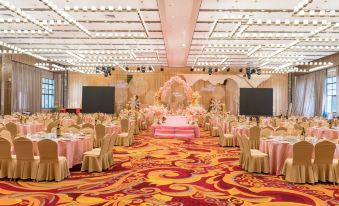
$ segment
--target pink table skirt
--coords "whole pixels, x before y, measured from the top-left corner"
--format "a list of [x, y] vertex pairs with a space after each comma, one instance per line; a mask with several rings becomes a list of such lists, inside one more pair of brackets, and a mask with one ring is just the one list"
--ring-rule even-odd
[[151, 127], [151, 132], [154, 137], [156, 133], [157, 134], [167, 134], [169, 137], [170, 135], [177, 136], [190, 136], [189, 133], [193, 135], [193, 137], [200, 137], [200, 131], [198, 125], [170, 125], [162, 124], [164, 125], [157, 124], [153, 124]]
[[[269, 158], [270, 168], [270, 174], [280, 175], [282, 174], [282, 170], [284, 163], [287, 158], [292, 158], [293, 156], [293, 145], [287, 142], [283, 142], [271, 140], [260, 140], [260, 143], [259, 150], [263, 152], [268, 154]], [[336, 150], [334, 158], [339, 158], [339, 144], [336, 145]]]
[[231, 132], [234, 136], [234, 140], [233, 140], [236, 146], [240, 146], [239, 145], [237, 141], [237, 137], [242, 136], [249, 136], [249, 128], [243, 127], [233, 127], [231, 130]]
[[309, 136], [313, 136], [318, 138], [335, 139], [339, 139], [339, 130], [332, 129], [326, 128], [309, 127], [307, 130], [307, 135]]
[[113, 132], [120, 133], [121, 131], [121, 127], [117, 125], [114, 125], [110, 126], [105, 126], [105, 134], [110, 134], [115, 133]]
[[44, 125], [42, 124], [17, 124], [17, 130], [19, 134], [32, 134], [43, 131], [44, 129]]
[[[57, 141], [58, 145], [58, 155], [66, 157], [68, 163], [68, 167], [71, 168], [75, 165], [80, 164], [82, 163], [83, 153], [92, 150], [93, 146], [93, 139], [89, 137], [86, 137], [82, 139], [68, 140], [63, 140]], [[37, 145], [37, 141], [33, 141], [33, 151], [34, 155], [39, 155], [38, 147]]]

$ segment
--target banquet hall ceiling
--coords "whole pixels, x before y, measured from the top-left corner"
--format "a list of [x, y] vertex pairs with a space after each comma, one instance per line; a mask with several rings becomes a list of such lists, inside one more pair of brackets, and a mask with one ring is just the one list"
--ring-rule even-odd
[[[0, 0], [0, 38], [6, 50], [2, 52], [21, 52], [40, 58], [42, 63], [46, 60], [77, 69], [99, 66], [118, 66], [123, 69], [127, 66], [167, 66], [171, 67], [188, 66], [196, 68], [211, 67], [223, 68], [230, 67], [244, 68], [248, 67], [278, 70], [291, 70], [298, 66], [338, 52], [339, 48], [339, 5], [336, 0], [200, 0], [94, 0], [12, 0], [8, 1]], [[326, 62], [318, 62], [311, 66], [323, 68], [327, 66]]]

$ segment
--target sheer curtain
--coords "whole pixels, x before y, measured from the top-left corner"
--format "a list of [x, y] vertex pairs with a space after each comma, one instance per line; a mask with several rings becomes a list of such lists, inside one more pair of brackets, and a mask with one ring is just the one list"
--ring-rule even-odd
[[[12, 112], [19, 112], [28, 111], [32, 113], [41, 112], [42, 110], [41, 99], [42, 93], [41, 78], [43, 77], [51, 79], [55, 79], [54, 78], [53, 72], [45, 71], [29, 65], [13, 61], [12, 86]], [[60, 77], [56, 76], [55, 93], [56, 104], [61, 99], [60, 96], [62, 93], [60, 90], [61, 75]]]
[[286, 115], [288, 103], [288, 75], [284, 74], [278, 74], [276, 75], [272, 75], [271, 78], [265, 81], [258, 86], [258, 88], [273, 88], [273, 114], [275, 115], [279, 115], [281, 114]]
[[322, 116], [325, 104], [326, 92], [325, 93], [326, 70], [323, 70], [315, 72], [295, 77], [295, 81], [294, 85], [292, 102], [293, 104], [293, 111], [294, 115], [300, 115], [309, 117], [312, 116]]
[[40, 70], [28, 65], [19, 63], [14, 61], [13, 65], [12, 84], [12, 112], [18, 112], [29, 111], [33, 113], [40, 112], [41, 110], [41, 81], [42, 73]]

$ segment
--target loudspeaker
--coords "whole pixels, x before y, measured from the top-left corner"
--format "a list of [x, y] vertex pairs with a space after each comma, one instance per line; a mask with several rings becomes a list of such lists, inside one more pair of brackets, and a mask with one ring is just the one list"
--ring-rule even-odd
[[222, 85], [226, 86], [227, 83], [227, 79], [225, 79]]
[[133, 79], [133, 75], [128, 74], [127, 77], [127, 83], [128, 83]]

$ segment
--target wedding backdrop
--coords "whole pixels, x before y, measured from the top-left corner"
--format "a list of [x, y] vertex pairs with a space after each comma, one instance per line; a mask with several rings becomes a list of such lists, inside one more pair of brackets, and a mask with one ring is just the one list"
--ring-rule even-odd
[[[273, 88], [274, 92], [274, 103], [273, 111], [275, 115], [286, 114], [288, 104], [287, 101], [288, 83], [286, 74], [274, 75], [262, 75], [261, 79], [257, 78], [249, 80], [241, 76], [235, 75], [228, 75], [221, 78], [217, 76], [217, 80], [210, 76], [195, 74], [193, 76], [182, 69], [177, 68], [173, 69], [167, 69], [163, 72], [158, 72], [150, 74], [133, 74], [133, 79], [128, 84], [126, 75], [117, 71], [115, 75], [107, 77], [100, 75], [88, 75], [70, 72], [68, 76], [69, 80], [68, 90], [69, 92], [69, 107], [81, 108], [82, 86], [116, 86], [116, 95], [115, 110], [120, 111], [126, 104], [131, 96], [136, 95], [140, 96], [140, 102], [143, 106], [147, 106], [153, 104], [153, 99], [155, 92], [159, 90], [171, 77], [178, 75], [182, 77], [191, 86], [193, 91], [198, 91], [202, 97], [201, 103], [204, 108], [208, 110], [211, 99], [218, 99], [226, 105], [226, 110], [233, 114], [238, 111], [239, 99], [239, 89], [244, 87]], [[181, 84], [176, 82], [171, 85], [171, 90], [164, 99], [172, 108], [179, 107], [183, 107], [187, 102], [184, 89]], [[226, 84], [223, 84], [226, 79]]]

